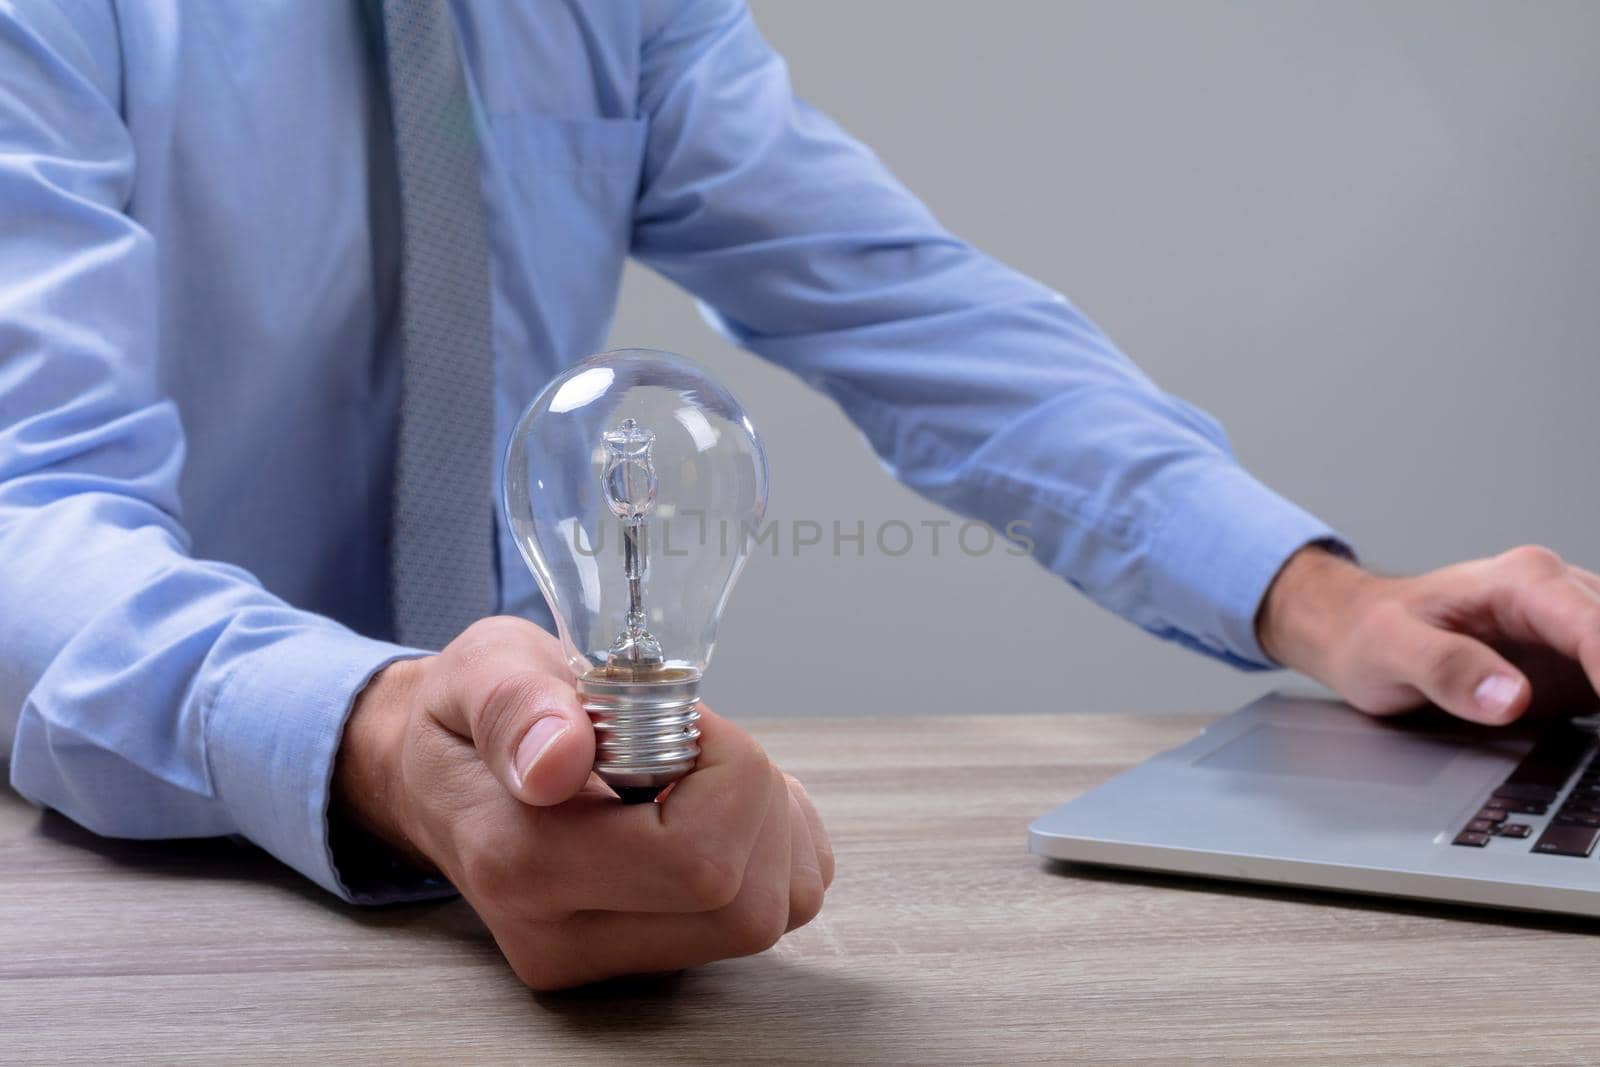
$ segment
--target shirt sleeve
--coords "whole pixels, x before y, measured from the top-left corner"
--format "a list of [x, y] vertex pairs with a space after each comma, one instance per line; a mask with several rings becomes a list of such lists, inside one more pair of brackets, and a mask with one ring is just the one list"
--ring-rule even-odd
[[693, 0], [675, 5], [645, 29], [639, 106], [649, 123], [645, 173], [634, 226], [634, 256], [697, 295], [713, 325], [744, 347], [785, 366], [839, 403], [895, 476], [930, 499], [1010, 534], [1042, 563], [1100, 603], [1157, 635], [1249, 669], [1270, 666], [1253, 632], [1256, 611], [1273, 577], [1292, 553], [1315, 540], [1338, 541], [1328, 526], [1262, 485], [1237, 464], [1221, 427], [1209, 416], [1160, 390], [1062, 295], [994, 261], [943, 229], [870, 151], [792, 93], [783, 61], [762, 39], [742, 0]]
[[[142, 839], [241, 834], [326, 888], [352, 899], [329, 854], [327, 813], [332, 762], [353, 697], [379, 668], [412, 651], [362, 637], [327, 619], [294, 609], [237, 567], [190, 557], [176, 489], [185, 451], [179, 412], [160, 390], [155, 353], [160, 333], [155, 241], [126, 212], [136, 177], [132, 143], [118, 115], [116, 53], [86, 19], [70, 19], [53, 4], [37, 4], [26, 18], [0, 4], [0, 753], [9, 752], [10, 782], [19, 793], [103, 835]], [[240, 492], [249, 492], [249, 471], [240, 471]]]

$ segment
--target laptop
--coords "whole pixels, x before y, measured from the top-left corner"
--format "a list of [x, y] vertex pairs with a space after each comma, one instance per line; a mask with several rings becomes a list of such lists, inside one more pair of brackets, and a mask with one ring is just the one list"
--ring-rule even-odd
[[1273, 693], [1223, 719], [1186, 744], [1151, 759], [1039, 818], [1029, 829], [1031, 852], [1071, 862], [1515, 909], [1600, 917], [1600, 773], [1595, 732], [1582, 720], [1549, 720], [1502, 729], [1479, 728], [1431, 711], [1392, 719], [1373, 719], [1337, 701]]

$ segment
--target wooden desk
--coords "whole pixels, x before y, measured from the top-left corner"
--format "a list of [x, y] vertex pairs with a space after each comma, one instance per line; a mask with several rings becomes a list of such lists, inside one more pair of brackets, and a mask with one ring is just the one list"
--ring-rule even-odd
[[1038, 813], [1201, 728], [1203, 717], [1009, 717], [750, 722], [777, 759], [807, 781], [836, 841], [840, 874], [820, 919], [765, 954], [658, 981], [618, 983], [566, 995], [532, 996], [514, 980], [470, 911], [458, 902], [375, 910], [343, 908], [252, 850], [224, 844], [106, 843], [0, 792], [0, 1061], [34, 1063], [74, 1056], [101, 1064], [199, 1058], [641, 1064], [682, 1061], [937, 1062], [1154, 1061], [1496, 1064], [1600, 1061], [1600, 942], [1597, 924], [1084, 870], [1043, 863], [1025, 853], [1025, 824]]

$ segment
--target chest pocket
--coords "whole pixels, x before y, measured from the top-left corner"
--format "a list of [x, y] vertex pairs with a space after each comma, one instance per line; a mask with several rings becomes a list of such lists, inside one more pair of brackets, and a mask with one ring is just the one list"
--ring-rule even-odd
[[524, 112], [491, 115], [490, 127], [502, 201], [495, 213], [504, 223], [491, 236], [509, 269], [497, 281], [517, 305], [533, 314], [534, 346], [553, 345], [560, 356], [584, 355], [602, 342], [615, 303], [622, 267], [628, 252], [646, 142], [646, 119], [562, 118]]
[[504, 113], [490, 117], [498, 148], [504, 149], [506, 161], [523, 174], [538, 172], [589, 176], [580, 185], [591, 191], [620, 182], [630, 196], [635, 191], [644, 149], [647, 121], [641, 118], [562, 118], [532, 113]]

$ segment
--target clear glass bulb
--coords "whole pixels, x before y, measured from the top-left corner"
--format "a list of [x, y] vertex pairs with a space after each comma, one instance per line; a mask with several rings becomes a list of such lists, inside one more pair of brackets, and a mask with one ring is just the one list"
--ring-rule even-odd
[[656, 350], [625, 349], [590, 357], [553, 380], [520, 417], [508, 446], [503, 485], [505, 510], [516, 543], [547, 601], [597, 734], [597, 772], [627, 800], [647, 799], [691, 768], [698, 753], [695, 703], [731, 586], [747, 560], [750, 540], [765, 515], [767, 468], [764, 448], [746, 412], [727, 388], [685, 358]]

